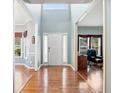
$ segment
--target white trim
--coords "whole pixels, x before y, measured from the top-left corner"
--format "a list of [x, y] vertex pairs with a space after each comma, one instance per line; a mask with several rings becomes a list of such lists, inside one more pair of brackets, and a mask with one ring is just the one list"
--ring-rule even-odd
[[45, 64], [41, 64], [39, 68], [39, 69], [44, 66], [67, 66], [71, 67], [75, 72], [76, 70], [71, 64], [67, 64], [57, 65], [51, 65]]
[[45, 64], [41, 64], [42, 66], [40, 67], [45, 66], [50, 66], [52, 65]]
[[78, 63], [77, 65], [78, 62], [77, 61], [78, 57], [77, 59], [79, 52], [77, 49], [78, 49], [78, 45], [77, 47], [78, 43], [78, 26], [75, 22], [75, 28], [74, 35], [74, 39], [73, 43], [74, 41], [73, 47], [74, 45], [73, 49], [74, 53], [72, 56], [73, 56], [74, 65], [76, 72], [78, 68]]
[[71, 67], [75, 72], [77, 70], [70, 64], [62, 64], [62, 66], [67, 66]]
[[31, 67], [23, 63], [13, 63], [16, 65], [22, 65], [26, 67], [28, 69], [36, 69], [33, 67]]
[[38, 71], [38, 24], [35, 24], [35, 54], [34, 52], [35, 56], [35, 71]]
[[35, 68], [33, 67], [27, 66], [29, 65], [24, 64], [25, 67], [29, 69], [34, 69], [35, 71]]
[[106, 24], [105, 26], [106, 22], [106, 15], [105, 17], [106, 13], [106, 2], [108, 1], [104, 0], [103, 1], [103, 50], [102, 48], [103, 52], [103, 93], [107, 92], [106, 91], [106, 85], [105, 87], [106, 83], [106, 72], [105, 74], [106, 70], [106, 66], [105, 68], [106, 62], [105, 63], [106, 60], [106, 56], [105, 58], [106, 51], [105, 53], [106, 48], [105, 50], [106, 46], [106, 35], [104, 34], [108, 33], [106, 31]]
[[24, 63], [13, 63], [16, 65], [24, 65]]
[[23, 58], [23, 54], [24, 50], [23, 51], [24, 47], [23, 49], [24, 44], [24, 40], [22, 39], [24, 39], [23, 32], [22, 33], [21, 44], [21, 58]]
[[24, 40], [23, 44], [24, 50], [24, 60], [26, 57], [26, 38], [22, 39]]
[[43, 65], [44, 64], [40, 64], [40, 67], [39, 65], [38, 70], [40, 70], [40, 69]]

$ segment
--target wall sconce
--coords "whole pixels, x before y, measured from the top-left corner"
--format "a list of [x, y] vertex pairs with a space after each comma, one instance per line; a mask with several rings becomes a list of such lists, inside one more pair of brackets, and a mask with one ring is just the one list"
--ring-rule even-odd
[[25, 38], [27, 37], [27, 31], [23, 32], [24, 39]]
[[32, 44], [35, 44], [35, 36], [32, 36]]

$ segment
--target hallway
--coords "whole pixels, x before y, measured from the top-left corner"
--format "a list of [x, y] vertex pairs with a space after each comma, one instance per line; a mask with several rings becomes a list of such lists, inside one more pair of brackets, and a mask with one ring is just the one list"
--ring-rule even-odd
[[[38, 72], [32, 71], [31, 72], [32, 76], [31, 78], [24, 87], [20, 93], [96, 93], [91, 87], [87, 85], [86, 81], [81, 78], [78, 73], [73, 71], [71, 67], [65, 66], [43, 66]], [[99, 91], [98, 93], [100, 93]]]
[[[85, 72], [81, 70], [80, 73], [74, 71], [72, 68], [76, 69], [79, 65], [82, 69], [83, 66], [79, 64], [76, 67], [77, 61], [77, 56], [87, 55], [87, 50], [91, 48], [96, 49], [98, 55], [102, 55], [101, 49], [101, 39], [93, 38], [92, 40], [89, 38], [80, 38], [79, 43], [76, 36], [81, 35], [103, 35], [102, 8], [102, 0], [95, 0], [94, 2], [80, 3], [79, 2], [75, 4], [71, 2], [67, 4], [54, 4], [50, 3], [50, 4], [41, 3], [37, 4], [22, 2], [16, 0], [15, 5], [15, 13], [16, 19], [15, 24], [15, 58], [20, 59], [24, 59], [21, 61], [15, 60], [15, 63], [20, 63], [26, 67], [27, 69], [23, 67], [17, 67], [15, 71], [16, 72], [15, 76], [17, 80], [15, 86], [17, 91], [22, 90], [18, 93], [76, 93], [102, 93], [102, 88], [103, 90], [102, 84], [103, 80], [102, 75], [103, 74], [102, 69], [87, 68], [87, 58], [84, 62], [85, 64]], [[45, 64], [48, 64], [52, 66], [41, 66]], [[85, 20], [83, 20], [83, 16], [85, 16]], [[18, 25], [22, 23], [24, 25]], [[89, 11], [90, 7], [92, 9]], [[90, 40], [92, 42], [89, 44]], [[21, 12], [17, 12], [21, 10]], [[83, 61], [79, 62], [83, 63]], [[31, 68], [32, 70], [28, 70]], [[83, 74], [84, 76], [80, 76]], [[63, 66], [61, 65], [66, 64]]]

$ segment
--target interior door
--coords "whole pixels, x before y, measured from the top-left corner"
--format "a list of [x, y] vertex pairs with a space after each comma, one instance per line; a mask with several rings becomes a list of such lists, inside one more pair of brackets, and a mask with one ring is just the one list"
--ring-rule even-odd
[[58, 34], [53, 33], [49, 33], [51, 34], [48, 34], [48, 64], [51, 65], [61, 65], [62, 63], [62, 38], [61, 34], [57, 33]]

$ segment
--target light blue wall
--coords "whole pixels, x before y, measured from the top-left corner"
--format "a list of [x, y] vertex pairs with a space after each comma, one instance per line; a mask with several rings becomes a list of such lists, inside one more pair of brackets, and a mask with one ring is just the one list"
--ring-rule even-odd
[[69, 8], [64, 10], [65, 9], [59, 10], [43, 10], [43, 6], [41, 5], [36, 6], [34, 3], [34, 5], [32, 4], [27, 4], [27, 6], [31, 13], [34, 18], [36, 24], [37, 22], [38, 24], [39, 34], [41, 37], [41, 58], [42, 62], [41, 63], [43, 62], [43, 47], [42, 49], [43, 45], [43, 33], [56, 32], [63, 33], [67, 33], [68, 35], [68, 63], [72, 64], [71, 63], [71, 29], [70, 31], [71, 27], [71, 22], [70, 7]]
[[86, 34], [98, 35], [103, 34], [103, 27], [101, 26], [87, 26], [83, 27], [78, 27], [78, 34], [79, 34], [88, 35]]
[[[69, 29], [71, 29], [70, 25], [71, 27], [70, 23], [71, 25], [70, 18], [70, 8], [69, 8], [65, 10], [43, 10], [42, 13], [41, 19], [42, 17], [41, 26], [41, 34], [43, 37], [43, 33], [49, 33], [53, 32], [66, 33], [68, 34], [68, 62], [70, 65], [71, 61], [71, 43], [70, 45], [71, 41], [71, 30]], [[43, 50], [42, 48], [42, 52], [43, 54]], [[42, 41], [43, 43], [43, 38]]]
[[[72, 56], [74, 52], [73, 52], [74, 50], [72, 46], [73, 46], [73, 42], [74, 38], [73, 36], [75, 28], [74, 27], [75, 20], [73, 19], [78, 18], [78, 17], [81, 12], [81, 10], [78, 14], [77, 12], [79, 11], [73, 9], [73, 7], [71, 10], [70, 6], [68, 9], [64, 10], [43, 10], [42, 5], [40, 7], [35, 5], [32, 7], [33, 6], [29, 6], [29, 8], [36, 22], [37, 24], [38, 22], [39, 34], [41, 37], [41, 44], [43, 43], [43, 33], [59, 32], [60, 33], [68, 33], [68, 62], [69, 64], [73, 64], [75, 62], [71, 62], [73, 61], [73, 56]], [[100, 27], [79, 27], [78, 29], [80, 34], [102, 34], [102, 27], [98, 26]], [[41, 45], [41, 55], [41, 59], [43, 59], [43, 45]], [[38, 9], [36, 10], [38, 11], [32, 11], [35, 10], [37, 9], [35, 9], [34, 8], [34, 7]], [[86, 11], [87, 7], [84, 6]], [[80, 10], [78, 7], [76, 8]], [[73, 4], [71, 7], [74, 6]], [[78, 15], [73, 15], [76, 14]], [[82, 6], [81, 4], [80, 6]]]
[[69, 16], [69, 12], [66, 10], [43, 10], [42, 21], [42, 28], [43, 32], [69, 32], [70, 30], [69, 24], [70, 24]]

